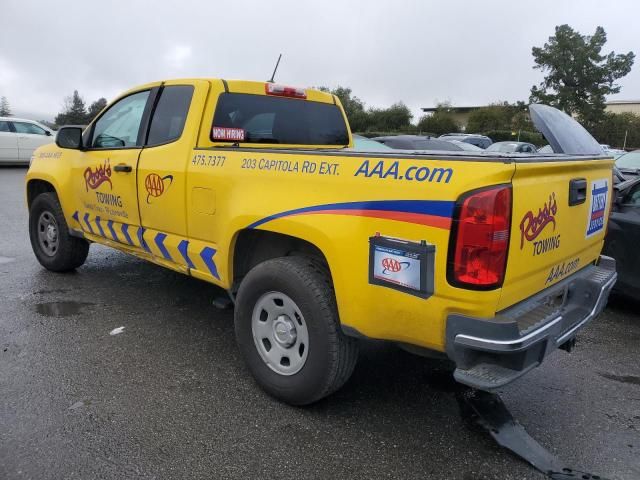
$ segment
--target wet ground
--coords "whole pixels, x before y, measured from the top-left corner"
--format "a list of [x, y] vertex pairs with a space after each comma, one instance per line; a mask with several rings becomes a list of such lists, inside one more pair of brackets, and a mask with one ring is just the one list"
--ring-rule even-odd
[[[23, 190], [24, 169], [0, 168], [0, 479], [162, 479], [261, 478], [466, 479], [545, 479], [517, 457], [498, 447], [488, 435], [462, 418], [447, 370], [431, 361], [413, 356], [381, 342], [366, 343], [352, 379], [339, 393], [309, 408], [293, 408], [279, 403], [262, 393], [247, 374], [233, 340], [232, 312], [212, 307], [215, 287], [93, 244], [87, 263], [75, 273], [62, 275], [45, 271], [35, 260], [29, 244]], [[615, 479], [640, 479], [640, 306], [628, 300], [617, 300], [580, 337], [574, 353], [557, 352], [544, 365], [499, 393], [512, 413], [540, 443], [571, 466]]]

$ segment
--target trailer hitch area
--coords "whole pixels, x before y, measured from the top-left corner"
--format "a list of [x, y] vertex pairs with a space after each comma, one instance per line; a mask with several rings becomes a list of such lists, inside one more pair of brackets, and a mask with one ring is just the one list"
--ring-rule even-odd
[[603, 477], [566, 467], [560, 460], [548, 451], [529, 435], [521, 424], [515, 420], [500, 397], [497, 394], [465, 387], [458, 390], [456, 394], [463, 416], [486, 429], [499, 445], [509, 450], [528, 462], [535, 468], [549, 477], [556, 480], [574, 479], [607, 480]]

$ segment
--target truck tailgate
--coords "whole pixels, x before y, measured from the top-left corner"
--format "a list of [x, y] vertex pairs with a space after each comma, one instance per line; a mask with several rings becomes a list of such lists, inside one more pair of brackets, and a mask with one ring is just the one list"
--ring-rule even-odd
[[512, 181], [513, 193], [511, 236], [505, 279], [498, 306], [499, 311], [537, 293], [595, 261], [598, 257], [602, 248], [610, 206], [612, 187], [612, 159], [564, 159], [534, 159], [516, 163], [515, 173]]

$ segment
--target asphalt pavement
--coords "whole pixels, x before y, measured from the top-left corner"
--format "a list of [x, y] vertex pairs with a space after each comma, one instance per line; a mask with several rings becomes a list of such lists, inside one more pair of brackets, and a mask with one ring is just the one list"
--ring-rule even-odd
[[[54, 274], [43, 269], [33, 256], [29, 241], [23, 183], [26, 169], [0, 168], [0, 479], [209, 479], [216, 478], [331, 479], [542, 479], [546, 477], [493, 442], [489, 435], [462, 414], [448, 370], [439, 363], [411, 355], [383, 342], [365, 342], [353, 377], [340, 392], [308, 408], [292, 408], [269, 397], [256, 386], [243, 364], [234, 341], [232, 310], [217, 310], [211, 302], [220, 292], [210, 285], [98, 245], [92, 245], [87, 263], [72, 274]], [[631, 300], [614, 298], [607, 310], [580, 335], [574, 353], [556, 352], [539, 368], [498, 392], [513, 415], [542, 445], [572, 467], [614, 479], [640, 480], [640, 306]]]

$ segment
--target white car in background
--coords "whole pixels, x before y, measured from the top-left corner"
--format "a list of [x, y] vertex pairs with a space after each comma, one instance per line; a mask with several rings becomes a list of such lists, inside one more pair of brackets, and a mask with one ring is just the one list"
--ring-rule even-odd
[[0, 117], [0, 165], [15, 165], [20, 164], [29, 165], [32, 154], [38, 147], [55, 141], [55, 132], [49, 128], [35, 121], [12, 117]]

